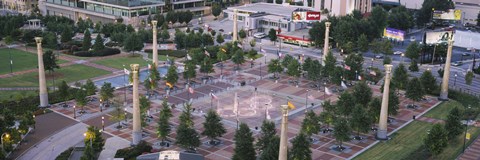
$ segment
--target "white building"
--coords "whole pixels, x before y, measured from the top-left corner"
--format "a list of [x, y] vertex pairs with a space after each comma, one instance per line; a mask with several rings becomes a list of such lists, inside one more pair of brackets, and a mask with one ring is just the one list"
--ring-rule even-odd
[[314, 6], [315, 10], [323, 10], [325, 9], [329, 11], [331, 15], [338, 16], [344, 16], [348, 14], [352, 13], [353, 10], [358, 10], [363, 14], [371, 12], [372, 6], [372, 0], [315, 0]]
[[478, 23], [476, 21], [478, 15], [480, 11], [480, 0], [453, 0], [455, 5], [455, 9], [457, 9], [462, 11], [462, 18], [461, 23], [464, 24], [468, 23], [470, 24], [474, 24]]

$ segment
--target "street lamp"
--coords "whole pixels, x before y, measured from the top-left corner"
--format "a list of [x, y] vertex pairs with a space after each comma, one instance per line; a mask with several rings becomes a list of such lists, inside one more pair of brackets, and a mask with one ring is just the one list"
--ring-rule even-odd
[[306, 95], [305, 99], [306, 97], [305, 101], [306, 99], [305, 106], [305, 113], [307, 113], [308, 103], [308, 97], [309, 89], [307, 89], [306, 91]]
[[104, 116], [100, 117], [102, 118], [102, 130], [104, 131], [105, 130], [104, 127]]
[[[124, 107], [126, 107], [127, 103], [127, 96], [126, 98], [127, 94], [126, 96], [127, 90], [126, 74], [128, 73], [124, 72], [123, 81], [124, 79]], [[125, 71], [128, 69], [125, 68], [125, 64], [123, 64], [124, 69]]]
[[74, 119], [76, 119], [76, 106], [75, 105], [73, 106], [74, 112], [73, 110], [74, 114]]
[[456, 80], [458, 75], [456, 74], [458, 73], [455, 73], [454, 86], [456, 86]]
[[371, 62], [370, 69], [374, 68], [373, 67], [373, 62], [376, 60], [373, 58], [372, 57]]
[[125, 117], [125, 121], [126, 123], [128, 118], [127, 115], [127, 108], [125, 106], [124, 111]]
[[[465, 150], [466, 142], [467, 131], [468, 129], [468, 123], [470, 119], [469, 115], [467, 115], [467, 121], [465, 122], [465, 126], [464, 141], [462, 154]], [[467, 111], [471, 108], [470, 105], [467, 107]]]
[[0, 138], [1, 140], [1, 144], [3, 152], [5, 152], [4, 143], [4, 138], [3, 137], [9, 138], [11, 136], [7, 133], [3, 133]]
[[102, 99], [98, 100], [100, 101], [100, 106], [99, 104], [100, 108], [100, 111], [103, 112], [103, 106], [102, 108], [103, 104]]
[[[93, 137], [90, 137], [89, 139], [90, 141], [90, 147], [92, 147], [92, 141]], [[86, 132], [83, 134], [85, 138], [89, 138], [87, 137], [87, 132]]]
[[8, 46], [9, 50], [10, 65], [10, 70], [12, 74], [13, 72], [13, 63], [11, 51], [11, 46]]
[[404, 53], [402, 53], [401, 56], [401, 63], [403, 63]]

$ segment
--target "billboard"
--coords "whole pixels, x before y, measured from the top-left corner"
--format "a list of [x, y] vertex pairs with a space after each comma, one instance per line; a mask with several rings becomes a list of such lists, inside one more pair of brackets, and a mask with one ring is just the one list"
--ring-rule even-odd
[[320, 12], [306, 11], [295, 11], [292, 13], [292, 17], [293, 21], [297, 22], [302, 21], [320, 21], [321, 17], [321, 13]]
[[444, 43], [448, 41], [450, 38], [450, 40], [454, 40], [453, 33], [452, 31], [442, 31], [440, 32], [427, 32], [426, 34], [425, 43], [427, 44], [431, 44]]
[[404, 41], [405, 32], [404, 31], [392, 28], [385, 28], [384, 31], [383, 36], [384, 38], [393, 39], [400, 41]]
[[433, 13], [433, 19], [444, 20], [461, 20], [462, 13], [461, 10], [455, 10], [451, 9], [447, 11], [443, 11], [435, 10]]

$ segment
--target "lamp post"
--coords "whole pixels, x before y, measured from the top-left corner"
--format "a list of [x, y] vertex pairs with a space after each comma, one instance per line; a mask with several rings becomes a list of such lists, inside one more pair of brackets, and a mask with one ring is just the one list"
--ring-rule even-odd
[[76, 106], [73, 106], [74, 112], [73, 110], [74, 115], [74, 119], [76, 119]]
[[4, 144], [3, 141], [4, 143], [4, 138], [3, 137], [9, 138], [11, 136], [7, 133], [3, 133], [0, 138], [1, 140], [2, 151], [5, 152]]
[[125, 117], [124, 115], [125, 119], [125, 121], [126, 123], [128, 118], [127, 115], [127, 108], [125, 106], [124, 111]]
[[355, 70], [355, 79], [360, 80], [358, 77], [358, 70]]
[[456, 74], [458, 73], [455, 73], [454, 86], [456, 86], [456, 80], [458, 75]]
[[372, 57], [371, 62], [370, 69], [374, 68], [373, 67], [373, 62], [376, 60], [373, 58]]
[[404, 54], [403, 52], [401, 55], [401, 62], [403, 65], [404, 60], [403, 62]]
[[305, 102], [305, 113], [307, 113], [308, 103], [308, 97], [309, 89], [307, 89], [306, 91], [306, 95], [305, 99], [306, 97]]
[[103, 112], [103, 106], [102, 108], [103, 104], [102, 99], [98, 100], [100, 101], [100, 106], [99, 104], [100, 108], [100, 111]]
[[100, 117], [102, 118], [102, 130], [104, 131], [105, 130], [104, 127], [104, 116]]
[[[465, 123], [465, 127], [464, 140], [462, 153], [464, 153], [466, 145], [466, 139], [468, 127], [468, 123], [470, 119], [469, 115], [467, 115], [467, 121]], [[471, 108], [470, 105], [467, 107], [467, 111]]]
[[13, 63], [11, 51], [10, 48], [11, 50], [11, 46], [8, 46], [9, 50], [9, 54], [10, 64], [10, 73], [13, 73]]
[[[127, 94], [126, 94], [127, 92], [127, 88], [126, 75], [128, 73], [124, 72], [123, 81], [124, 79], [124, 107], [126, 107], [127, 103]], [[126, 70], [125, 65], [126, 64], [123, 64], [124, 70]]]
[[[90, 147], [92, 147], [92, 141], [93, 137], [90, 137], [89, 139], [90, 141]], [[85, 138], [89, 138], [87, 137], [87, 132], [86, 132], [83, 134]]]

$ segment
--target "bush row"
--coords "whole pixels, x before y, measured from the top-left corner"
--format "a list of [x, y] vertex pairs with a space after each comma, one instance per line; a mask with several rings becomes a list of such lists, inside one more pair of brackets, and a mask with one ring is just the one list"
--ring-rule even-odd
[[[188, 53], [183, 50], [158, 50], [158, 54], [161, 55], [166, 55], [178, 58], [181, 58], [186, 56], [186, 54]], [[146, 49], [145, 52], [150, 53], [154, 52], [151, 50], [153, 49]]]
[[120, 50], [115, 48], [104, 48], [104, 49], [97, 51], [80, 51], [74, 52], [75, 57], [76, 56], [83, 57], [97, 57], [113, 55], [121, 53], [120, 52]]
[[117, 158], [123, 158], [126, 160], [135, 160], [137, 156], [138, 156], [146, 152], [149, 153], [151, 152], [152, 148], [148, 143], [144, 141], [140, 141], [138, 145], [134, 147], [130, 147], [117, 150], [117, 151], [114, 157]]

